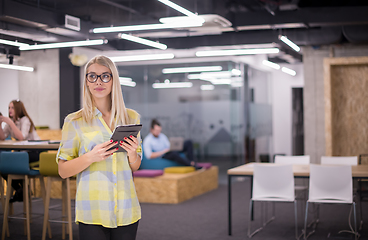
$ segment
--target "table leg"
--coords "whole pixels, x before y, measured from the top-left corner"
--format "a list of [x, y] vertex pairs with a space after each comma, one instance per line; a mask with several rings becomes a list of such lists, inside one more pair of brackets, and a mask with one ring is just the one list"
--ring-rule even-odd
[[232, 235], [231, 230], [232, 230], [231, 215], [231, 183], [232, 185], [231, 181], [231, 177], [233, 176], [229, 175], [228, 176], [228, 235]]
[[[253, 177], [251, 177], [250, 180], [250, 198], [252, 198], [253, 183]], [[251, 213], [251, 219], [253, 222], [254, 218], [254, 204], [252, 204]]]

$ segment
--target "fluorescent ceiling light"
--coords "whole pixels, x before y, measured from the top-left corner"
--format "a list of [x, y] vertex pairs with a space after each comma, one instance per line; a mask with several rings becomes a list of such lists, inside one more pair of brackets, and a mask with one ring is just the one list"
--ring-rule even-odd
[[265, 54], [278, 53], [280, 49], [276, 48], [261, 48], [259, 49], [234, 49], [218, 50], [198, 51], [195, 53], [197, 57], [214, 56], [222, 56], [241, 55], [260, 54]]
[[264, 65], [272, 68], [278, 70], [280, 69], [280, 65], [277, 64], [267, 60], [263, 60], [262, 63]]
[[147, 30], [165, 29], [176, 28], [197, 27], [203, 26], [202, 25], [204, 24], [199, 21], [189, 21], [185, 22], [178, 22], [163, 24], [155, 24], [135, 25], [128, 26], [108, 27], [96, 28], [92, 29], [93, 33], [97, 33], [118, 32], [136, 31]]
[[237, 69], [232, 69], [231, 71], [232, 75], [240, 76], [241, 75], [241, 71]]
[[136, 82], [132, 81], [132, 78], [124, 77], [119, 77], [120, 85], [132, 87], [135, 87], [136, 86]]
[[293, 49], [298, 52], [300, 51], [300, 47], [295, 44], [295, 43], [290, 40], [285, 36], [280, 35], [279, 38], [282, 41]]
[[167, 45], [160, 43], [149, 40], [134, 36], [122, 33], [120, 36], [123, 40], [124, 39], [135, 42], [149, 46], [164, 50], [168, 49], [167, 48]]
[[232, 82], [231, 85], [233, 87], [242, 87], [243, 86], [243, 82]]
[[196, 15], [195, 17], [179, 16], [172, 17], [168, 17], [160, 18], [159, 21], [163, 24], [165, 24], [182, 23], [182, 24], [191, 22], [196, 23], [201, 25], [205, 23], [205, 19]]
[[186, 15], [190, 17], [197, 17], [197, 15], [178, 5], [168, 0], [157, 0], [160, 2]]
[[241, 74], [240, 70], [234, 69], [232, 71], [228, 71], [210, 72], [202, 72], [199, 74], [190, 74], [186, 77], [189, 79], [198, 79], [202, 80], [211, 81], [212, 79], [221, 78], [230, 78], [235, 75], [236, 76], [242, 75]]
[[210, 84], [211, 85], [201, 85], [200, 88], [201, 90], [206, 91], [210, 90], [214, 90], [215, 86]]
[[114, 57], [110, 57], [110, 58], [113, 62], [117, 62], [136, 61], [140, 61], [153, 60], [172, 59], [174, 58], [174, 54], [172, 53], [169, 53], [165, 54], [156, 54], [140, 55], [124, 56]]
[[54, 48], [73, 47], [86, 46], [97, 45], [101, 45], [108, 42], [106, 41], [108, 40], [99, 39], [97, 40], [90, 40], [82, 41], [64, 42], [56, 43], [44, 44], [30, 45], [26, 46], [22, 46], [18, 49], [23, 50], [30, 50], [49, 49]]
[[10, 41], [2, 39], [0, 39], [0, 44], [2, 44], [14, 46], [20, 47], [23, 46], [28, 46], [28, 44], [22, 43], [15, 41]]
[[34, 68], [30, 67], [20, 66], [9, 64], [0, 64], [0, 68], [10, 69], [15, 70], [27, 71], [32, 72], [34, 71]]
[[180, 73], [198, 72], [215, 71], [221, 71], [222, 69], [222, 67], [220, 66], [201, 66], [199, 67], [189, 67], [171, 68], [164, 68], [162, 71], [163, 74]]
[[296, 75], [296, 71], [293, 70], [285, 67], [281, 67], [283, 68], [281, 69], [283, 72], [288, 74], [294, 76]]
[[193, 86], [193, 83], [189, 82], [166, 82], [164, 83], [153, 83], [152, 86], [154, 89], [167, 88], [189, 88]]
[[233, 82], [232, 81], [231, 79], [214, 79], [210, 80], [211, 83], [215, 85], [223, 85], [225, 84], [229, 85]]

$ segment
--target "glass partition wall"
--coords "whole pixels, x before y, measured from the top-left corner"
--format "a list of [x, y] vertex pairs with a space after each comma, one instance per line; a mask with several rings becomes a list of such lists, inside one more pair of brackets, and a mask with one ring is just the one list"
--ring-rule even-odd
[[[250, 146], [248, 139], [257, 138], [263, 134], [249, 135], [253, 127], [247, 123], [253, 123], [249, 115], [255, 109], [251, 105], [248, 78], [252, 81], [258, 81], [247, 73], [249, 68], [243, 64], [227, 61], [222, 62], [169, 64], [159, 65], [118, 66], [121, 79], [124, 98], [127, 107], [137, 110], [140, 114], [143, 127], [141, 132], [143, 138], [149, 133], [150, 123], [153, 118], [159, 119], [164, 132], [169, 137], [182, 137], [193, 141], [196, 155], [199, 161], [203, 161], [215, 157], [237, 159], [240, 163], [257, 160], [248, 158], [246, 152], [255, 149], [246, 149]], [[264, 88], [264, 85], [253, 87], [258, 96], [258, 88]]]

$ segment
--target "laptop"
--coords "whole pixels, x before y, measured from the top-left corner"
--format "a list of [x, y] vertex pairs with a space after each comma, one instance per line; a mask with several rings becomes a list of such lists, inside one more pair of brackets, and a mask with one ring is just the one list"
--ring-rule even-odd
[[171, 137], [169, 138], [170, 146], [170, 151], [182, 151], [184, 146], [184, 138], [182, 137]]

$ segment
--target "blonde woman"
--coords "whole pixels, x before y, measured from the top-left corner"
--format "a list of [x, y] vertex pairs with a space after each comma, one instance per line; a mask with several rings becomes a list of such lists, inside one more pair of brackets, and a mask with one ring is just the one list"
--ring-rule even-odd
[[135, 239], [139, 221], [141, 217], [141, 209], [137, 197], [132, 176], [132, 171], [136, 171], [141, 163], [141, 146], [140, 133], [136, 139], [133, 135], [125, 140], [129, 143], [119, 142], [120, 146], [127, 152], [116, 152], [117, 148], [110, 149], [117, 144], [109, 140], [116, 125], [136, 124], [140, 122], [138, 113], [125, 107], [116, 66], [110, 59], [104, 56], [96, 56], [86, 64], [83, 91], [83, 108], [77, 112], [71, 114], [66, 117], [62, 131], [62, 139], [57, 157], [60, 175], [63, 179], [77, 174], [76, 212], [76, 221], [79, 225], [79, 239], [112, 239]]

